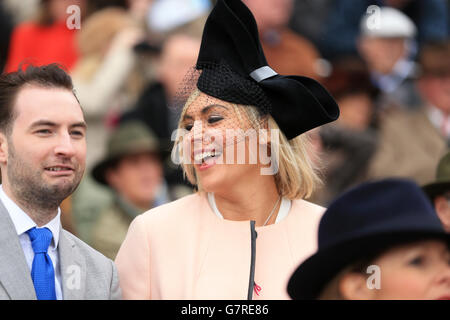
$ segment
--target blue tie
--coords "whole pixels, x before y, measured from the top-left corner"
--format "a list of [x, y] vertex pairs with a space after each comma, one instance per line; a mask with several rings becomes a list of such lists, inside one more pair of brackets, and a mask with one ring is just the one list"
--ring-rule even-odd
[[54, 270], [51, 258], [47, 253], [50, 244], [53, 236], [51, 231], [47, 228], [35, 228], [35, 227], [27, 231], [30, 238], [33, 250], [35, 254], [32, 266], [31, 276], [34, 284], [36, 295], [38, 300], [56, 300]]

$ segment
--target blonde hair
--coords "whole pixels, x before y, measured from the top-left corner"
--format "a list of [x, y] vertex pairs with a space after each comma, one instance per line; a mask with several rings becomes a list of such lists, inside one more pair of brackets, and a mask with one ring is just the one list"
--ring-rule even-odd
[[[273, 118], [269, 115], [261, 115], [256, 107], [232, 104], [233, 108], [242, 123], [243, 119], [242, 112], [246, 115], [250, 122], [253, 129], [261, 129], [263, 123], [267, 123], [267, 127], [270, 131], [276, 128], [279, 136], [279, 154], [278, 171], [274, 176], [275, 181], [278, 193], [282, 196], [292, 200], [302, 198], [308, 198], [321, 183], [317, 170], [307, 151], [310, 146], [310, 141], [307, 135], [303, 134], [289, 141], [281, 131]], [[193, 164], [181, 163], [185, 178], [192, 184], [199, 187], [195, 171]], [[181, 113], [178, 129], [181, 129], [183, 118], [189, 106], [201, 93], [197, 88], [187, 100]], [[182, 138], [179, 130], [172, 151], [172, 155], [183, 157], [181, 145]]]

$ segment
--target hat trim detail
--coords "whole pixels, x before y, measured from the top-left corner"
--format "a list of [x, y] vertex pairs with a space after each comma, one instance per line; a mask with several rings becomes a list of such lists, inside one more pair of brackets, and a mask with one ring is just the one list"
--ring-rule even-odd
[[257, 69], [250, 73], [250, 77], [254, 79], [258, 83], [268, 78], [278, 75], [278, 73], [268, 66], [264, 66]]

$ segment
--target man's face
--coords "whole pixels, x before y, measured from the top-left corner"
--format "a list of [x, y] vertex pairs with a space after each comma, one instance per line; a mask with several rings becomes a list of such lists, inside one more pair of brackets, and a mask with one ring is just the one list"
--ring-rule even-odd
[[2, 168], [3, 187], [5, 191], [16, 200], [45, 205], [57, 205], [74, 191], [78, 185], [84, 173], [86, 153], [86, 127], [83, 114], [79, 104], [71, 91], [59, 88], [46, 88], [35, 86], [25, 86], [18, 93], [14, 107], [15, 118], [10, 134], [0, 134], [0, 164]]
[[370, 71], [375, 72], [373, 71], [383, 74], [389, 74], [392, 72], [395, 65], [398, 61], [406, 56], [407, 52], [404, 38], [392, 38], [370, 37], [362, 37], [358, 44], [358, 48], [361, 55], [369, 67]]
[[141, 209], [149, 209], [155, 199], [158, 189], [162, 183], [163, 175], [163, 169], [160, 158], [155, 154], [147, 152], [148, 153], [141, 153], [124, 156], [119, 162], [117, 166], [107, 171], [106, 175], [106, 179], [109, 185], [113, 187], [118, 193], [133, 205]]

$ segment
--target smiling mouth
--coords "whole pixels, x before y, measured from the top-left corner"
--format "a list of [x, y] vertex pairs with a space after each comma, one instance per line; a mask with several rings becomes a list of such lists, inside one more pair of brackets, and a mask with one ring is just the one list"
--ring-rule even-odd
[[213, 158], [218, 157], [223, 153], [219, 151], [205, 151], [203, 152], [197, 153], [194, 155], [194, 159], [196, 163], [204, 163], [208, 160]]
[[53, 172], [61, 172], [74, 171], [74, 169], [70, 167], [60, 166], [52, 166], [54, 167], [49, 167], [45, 168], [46, 171]]

